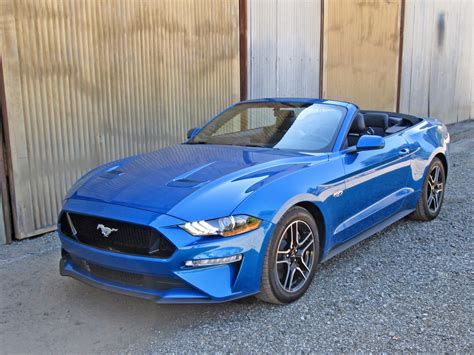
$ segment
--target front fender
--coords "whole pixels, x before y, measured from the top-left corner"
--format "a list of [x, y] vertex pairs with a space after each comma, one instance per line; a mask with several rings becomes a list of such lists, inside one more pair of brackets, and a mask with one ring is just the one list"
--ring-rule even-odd
[[449, 135], [444, 125], [436, 124], [436, 121], [430, 120], [431, 121], [426, 121], [408, 130], [404, 136], [410, 146], [410, 150], [416, 152], [411, 161], [411, 176], [408, 182], [408, 185], [413, 187], [415, 191], [420, 191], [429, 166], [434, 157], [439, 154], [442, 153], [448, 162], [447, 147], [449, 140]]
[[[211, 182], [193, 193], [179, 203], [168, 212], [168, 214], [186, 220], [204, 220], [222, 217], [231, 215], [242, 202], [247, 200], [252, 201], [258, 201], [260, 197], [252, 198], [253, 194], [259, 196], [262, 191], [268, 191], [267, 186], [272, 186], [274, 182], [284, 180], [285, 177], [302, 171], [311, 166], [327, 160], [327, 154], [322, 154], [315, 156], [300, 156], [293, 158], [282, 159], [277, 162], [270, 162], [247, 168], [224, 176]], [[271, 222], [273, 218], [261, 218]], [[255, 206], [258, 211], [258, 204]]]
[[336, 227], [341, 219], [337, 205], [340, 202], [333, 196], [336, 192], [344, 189], [344, 172], [342, 163], [340, 158], [337, 154], [328, 160], [313, 165], [309, 165], [304, 168], [278, 179], [267, 185], [262, 187], [249, 196], [233, 211], [233, 214], [247, 214], [276, 224], [287, 211], [293, 206], [302, 202], [310, 202], [316, 205], [320, 211], [323, 217], [325, 230], [327, 236], [332, 236]]

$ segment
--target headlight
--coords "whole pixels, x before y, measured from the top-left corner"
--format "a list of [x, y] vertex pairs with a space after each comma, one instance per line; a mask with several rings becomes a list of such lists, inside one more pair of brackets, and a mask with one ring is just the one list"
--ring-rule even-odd
[[261, 225], [261, 220], [247, 215], [236, 215], [212, 220], [189, 222], [179, 226], [192, 235], [197, 236], [221, 235], [225, 237], [237, 235], [257, 229]]

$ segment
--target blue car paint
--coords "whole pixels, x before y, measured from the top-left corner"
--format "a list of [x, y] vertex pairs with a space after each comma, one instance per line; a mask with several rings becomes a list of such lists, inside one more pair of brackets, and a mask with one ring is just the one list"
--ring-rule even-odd
[[385, 141], [383, 137], [379, 136], [368, 135], [364, 135], [359, 139], [356, 146], [356, 150], [360, 151], [367, 150], [374, 150], [384, 148], [385, 144]]
[[[358, 107], [350, 103], [313, 99], [275, 99], [250, 100], [246, 102], [275, 102], [284, 101], [338, 105], [345, 108], [347, 112], [331, 153], [298, 152], [235, 146], [180, 145], [106, 164], [88, 173], [73, 186], [66, 198], [63, 211], [73, 212], [150, 226], [164, 234], [178, 249], [170, 258], [164, 259], [116, 253], [90, 247], [60, 234], [63, 250], [78, 258], [116, 270], [148, 275], [162, 276], [183, 281], [191, 288], [162, 291], [128, 286], [102, 279], [76, 269], [70, 259], [62, 258], [61, 273], [104, 289], [150, 299], [162, 303], [220, 302], [255, 294], [260, 290], [260, 275], [265, 251], [276, 224], [284, 213], [295, 204], [311, 203], [319, 210], [323, 218], [323, 230], [322, 260], [326, 260], [352, 242], [390, 221], [398, 219], [411, 212], [415, 208], [429, 164], [435, 155], [442, 154], [447, 158], [447, 141], [445, 127], [435, 120], [426, 119], [404, 131], [385, 137], [385, 146], [380, 149], [354, 153], [343, 148], [344, 139], [349, 129], [352, 118], [358, 111]], [[257, 230], [233, 237], [194, 237], [177, 226], [188, 221], [211, 219], [233, 214], [247, 214], [262, 219], [262, 225]], [[242, 253], [244, 259], [239, 263], [217, 266], [194, 268], [183, 267], [186, 260], [231, 256]]]
[[[184, 219], [192, 218], [205, 219], [223, 216], [230, 213], [233, 207], [246, 197], [248, 188], [265, 178], [263, 177], [250, 177], [243, 179], [242, 177], [255, 170], [256, 165], [260, 168], [273, 167], [277, 160], [280, 167], [274, 167], [274, 173], [283, 171], [288, 165], [284, 165], [284, 161], [291, 161], [305, 155], [300, 153], [265, 149], [260, 149], [230, 146], [190, 145], [183, 144], [129, 158], [112, 164], [113, 170], [108, 164], [103, 170], [99, 170], [85, 181], [82, 182], [80, 188], [70, 193], [68, 198], [91, 200], [148, 210], [160, 213], [166, 213]], [[192, 204], [199, 198], [203, 202], [210, 201], [206, 208], [198, 211], [187, 205], [187, 198], [191, 194], [193, 194]], [[228, 202], [225, 206], [213, 203], [223, 198]], [[190, 215], [189, 207], [197, 214]], [[222, 189], [223, 183], [226, 188]]]

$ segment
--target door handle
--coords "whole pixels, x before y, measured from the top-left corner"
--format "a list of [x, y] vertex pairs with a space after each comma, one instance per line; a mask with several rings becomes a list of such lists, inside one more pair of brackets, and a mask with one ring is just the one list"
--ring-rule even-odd
[[406, 155], [410, 153], [410, 149], [406, 148], [404, 148], [399, 151], [399, 155], [402, 156]]

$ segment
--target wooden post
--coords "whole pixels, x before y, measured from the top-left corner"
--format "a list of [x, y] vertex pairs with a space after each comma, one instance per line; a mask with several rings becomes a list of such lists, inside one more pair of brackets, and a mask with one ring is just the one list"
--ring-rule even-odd
[[401, 0], [400, 21], [400, 29], [399, 46], [398, 71], [397, 94], [396, 111], [399, 112], [400, 108], [401, 85], [402, 75], [403, 48], [404, 36], [404, 29], [405, 7], [405, 0]]
[[0, 56], [0, 119], [0, 196], [0, 244], [6, 244], [11, 242], [13, 233], [12, 228], [12, 220], [10, 204], [11, 203], [9, 193], [8, 175], [9, 167], [8, 161], [9, 154], [7, 140], [7, 115], [4, 83], [3, 76], [2, 58]]
[[239, 40], [240, 62], [240, 101], [248, 99], [248, 70], [247, 65], [248, 61], [247, 46], [247, 0], [239, 0]]

